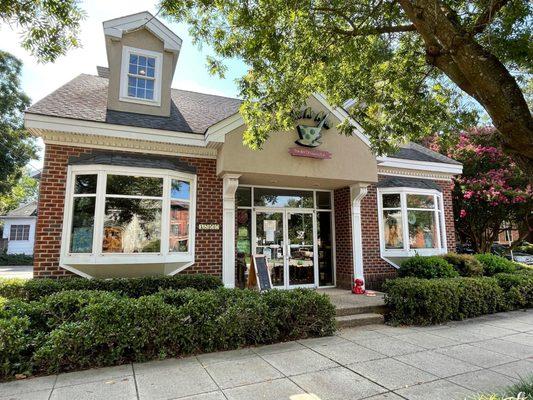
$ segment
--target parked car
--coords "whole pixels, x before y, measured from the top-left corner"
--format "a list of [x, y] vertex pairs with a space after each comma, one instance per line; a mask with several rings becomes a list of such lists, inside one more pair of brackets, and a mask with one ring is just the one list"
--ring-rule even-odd
[[508, 259], [513, 259], [514, 261], [528, 265], [533, 265], [533, 255], [526, 253], [518, 251], [513, 251], [512, 258], [510, 253], [508, 253], [504, 256]]

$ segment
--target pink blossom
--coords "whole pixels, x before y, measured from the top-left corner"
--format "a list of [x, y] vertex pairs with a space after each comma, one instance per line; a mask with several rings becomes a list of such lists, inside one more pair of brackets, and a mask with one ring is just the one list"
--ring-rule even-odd
[[466, 210], [462, 209], [461, 209], [460, 213], [460, 217], [463, 218], [465, 218], [467, 214]]

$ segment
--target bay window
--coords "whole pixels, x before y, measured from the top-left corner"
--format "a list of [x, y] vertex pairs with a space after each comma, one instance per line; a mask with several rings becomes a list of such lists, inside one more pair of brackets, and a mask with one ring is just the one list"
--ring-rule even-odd
[[173, 171], [98, 165], [75, 165], [69, 167], [65, 208], [64, 241], [62, 254], [64, 263], [96, 264], [117, 263], [164, 263], [192, 261], [194, 245], [194, 219], [195, 175]]
[[410, 256], [418, 253], [422, 255], [437, 254], [446, 251], [446, 244], [442, 204], [442, 194], [436, 190], [426, 190], [411, 188], [387, 188], [378, 190], [379, 225], [381, 248], [382, 254], [395, 257]]

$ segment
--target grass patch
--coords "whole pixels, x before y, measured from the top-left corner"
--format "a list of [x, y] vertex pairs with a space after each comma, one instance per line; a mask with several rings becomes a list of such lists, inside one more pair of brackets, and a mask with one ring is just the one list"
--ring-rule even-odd
[[501, 393], [485, 394], [480, 394], [475, 396], [470, 399], [473, 400], [533, 400], [533, 375], [522, 379], [516, 384], [510, 386], [504, 389]]

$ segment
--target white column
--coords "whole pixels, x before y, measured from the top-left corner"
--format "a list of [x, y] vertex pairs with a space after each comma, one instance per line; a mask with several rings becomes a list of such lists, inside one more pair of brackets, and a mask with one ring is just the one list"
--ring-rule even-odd
[[352, 239], [353, 265], [353, 277], [362, 279], [364, 278], [363, 269], [363, 255], [361, 217], [361, 202], [368, 192], [367, 184], [359, 183], [350, 186], [351, 204], [351, 209], [352, 219], [351, 217]]
[[223, 225], [222, 229], [223, 239], [223, 249], [222, 278], [225, 287], [231, 288], [235, 287], [235, 221], [236, 217], [235, 212], [236, 205], [235, 198], [236, 188], [237, 190], [240, 175], [227, 174], [223, 176]]

